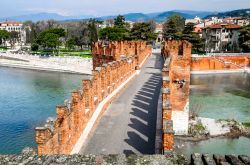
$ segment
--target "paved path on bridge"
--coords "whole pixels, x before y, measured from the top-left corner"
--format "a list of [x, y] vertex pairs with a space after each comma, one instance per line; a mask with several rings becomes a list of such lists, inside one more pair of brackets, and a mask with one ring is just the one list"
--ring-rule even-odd
[[130, 154], [134, 153], [139, 154], [153, 154], [155, 149], [156, 117], [157, 119], [157, 104], [161, 86], [161, 72], [163, 61], [160, 54], [152, 54], [146, 62], [140, 73], [130, 84], [118, 97], [111, 105], [104, 114], [94, 132], [89, 138], [87, 143], [80, 153], [83, 154]]

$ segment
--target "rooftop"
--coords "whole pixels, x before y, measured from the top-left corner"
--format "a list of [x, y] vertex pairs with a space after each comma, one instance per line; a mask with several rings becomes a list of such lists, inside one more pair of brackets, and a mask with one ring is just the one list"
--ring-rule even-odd
[[205, 27], [207, 28], [216, 29], [220, 29], [224, 28], [229, 29], [238, 29], [243, 28], [241, 26], [236, 24], [224, 22], [220, 22], [220, 23], [213, 24], [209, 26]]

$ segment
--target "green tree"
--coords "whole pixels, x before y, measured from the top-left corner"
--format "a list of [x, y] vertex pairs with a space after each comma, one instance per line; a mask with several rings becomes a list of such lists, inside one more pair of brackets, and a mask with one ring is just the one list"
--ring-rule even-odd
[[39, 34], [35, 41], [32, 45], [36, 45], [36, 44], [44, 48], [45, 49], [52, 49], [54, 51], [58, 52], [58, 49], [62, 42], [61, 42], [60, 38], [65, 36], [66, 34], [64, 29], [60, 28], [52, 28], [54, 29], [49, 29], [44, 31]]
[[188, 42], [192, 43], [192, 48], [194, 53], [204, 52], [202, 51], [204, 51], [205, 43], [204, 39], [202, 39], [199, 35], [199, 34], [194, 32], [195, 24], [191, 23], [187, 23], [185, 26], [184, 30], [183, 31], [183, 35], [182, 33], [181, 39], [183, 40], [190, 41]]
[[150, 41], [155, 40], [157, 36], [156, 35], [155, 33], [154, 35], [154, 29], [153, 31], [152, 27], [150, 23], [141, 22], [143, 23], [135, 23], [133, 27], [130, 32], [130, 38], [133, 40], [141, 40]]
[[75, 38], [71, 38], [67, 40], [66, 43], [66, 47], [70, 50], [72, 50], [76, 45], [76, 39]]
[[20, 34], [19, 33], [15, 31], [11, 31], [10, 34], [9, 39], [12, 49], [15, 45], [17, 41], [18, 43], [18, 41], [20, 38]]
[[115, 28], [108, 27], [107, 28], [101, 29], [99, 32], [99, 37], [101, 40], [114, 41], [119, 41], [124, 40], [128, 38], [128, 30], [124, 28], [119, 28], [113, 27]]
[[125, 28], [125, 17], [121, 15], [118, 15], [114, 20], [114, 26], [117, 28]]
[[90, 45], [94, 42], [98, 41], [98, 34], [96, 24], [97, 24], [95, 20], [90, 20], [88, 24], [88, 28], [89, 34], [88, 32], [89, 41], [88, 45]]
[[61, 37], [57, 34], [51, 33], [46, 33], [44, 37], [44, 45], [45, 47], [53, 50], [54, 51], [58, 52], [58, 47], [59, 47], [61, 43], [59, 39]]
[[50, 29], [44, 32], [49, 33], [57, 34], [59, 37], [65, 37], [66, 33], [64, 29], [62, 28], [54, 28]]
[[240, 30], [239, 40], [239, 44], [243, 51], [246, 52], [250, 52], [250, 25], [247, 26]]
[[8, 31], [4, 30], [0, 30], [0, 45], [5, 44], [5, 41], [10, 37], [10, 33]]
[[164, 24], [163, 33], [164, 38], [167, 39], [173, 39], [177, 40], [181, 39], [182, 36], [181, 36], [185, 26], [185, 19], [181, 16], [177, 15], [173, 15], [171, 16], [170, 16]]

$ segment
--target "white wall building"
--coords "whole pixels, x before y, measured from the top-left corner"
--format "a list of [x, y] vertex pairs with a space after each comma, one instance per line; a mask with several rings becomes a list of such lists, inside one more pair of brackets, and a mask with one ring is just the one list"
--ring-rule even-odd
[[196, 16], [195, 18], [191, 19], [187, 19], [185, 20], [185, 24], [190, 23], [198, 24], [202, 22], [202, 19]]
[[[18, 41], [15, 45], [16, 46], [24, 45], [26, 42], [26, 32], [23, 28], [23, 24], [18, 22], [13, 22], [8, 21], [4, 22], [0, 22], [0, 30], [5, 30], [9, 32], [16, 31], [14, 32], [18, 32], [19, 36], [19, 41], [18, 39], [19, 43]], [[6, 42], [6, 45], [8, 46], [12, 45], [8, 42]]]
[[238, 32], [242, 27], [236, 24], [228, 23], [218, 23], [216, 24], [215, 24], [205, 27], [203, 31], [203, 37], [206, 41], [205, 42], [205, 48], [206, 52], [228, 52], [228, 51], [232, 52], [239, 51], [239, 45], [238, 40], [239, 36], [239, 32]]

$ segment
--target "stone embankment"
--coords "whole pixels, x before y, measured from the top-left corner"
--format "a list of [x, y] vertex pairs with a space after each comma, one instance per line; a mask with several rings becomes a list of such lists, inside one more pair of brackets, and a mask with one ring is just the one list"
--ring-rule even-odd
[[24, 54], [3, 53], [0, 53], [0, 66], [4, 66], [11, 67], [27, 69], [38, 70], [50, 71], [59, 72], [73, 73], [80, 74], [91, 74], [93, 66], [91, 58], [71, 57], [65, 57], [45, 56], [39, 56]]
[[228, 137], [232, 138], [236, 137], [243, 136], [249, 137], [250, 133], [250, 131], [249, 127], [244, 126], [243, 124], [234, 120], [217, 120], [209, 118], [198, 117], [189, 121], [189, 131], [188, 135], [175, 137], [178, 139], [184, 141], [191, 141], [195, 142], [204, 140], [208, 140], [209, 138], [222, 137]]
[[[36, 141], [38, 145], [38, 154], [72, 154], [79, 153], [80, 150], [85, 143], [90, 133], [96, 125], [103, 113], [119, 93], [137, 74], [137, 70], [145, 61], [152, 52], [152, 48], [144, 42], [136, 42], [141, 44], [136, 44], [125, 57], [120, 58], [115, 61], [106, 61], [107, 58], [111, 58], [112, 53], [99, 54], [98, 49], [102, 49], [106, 46], [98, 43], [93, 45], [94, 61], [99, 61], [98, 64], [94, 62], [94, 68], [91, 80], [82, 80], [82, 89], [72, 92], [71, 100], [65, 103], [65, 105], [57, 106], [56, 111], [56, 119], [50, 118], [43, 127], [36, 127]], [[123, 52], [119, 49], [127, 49], [127, 43], [123, 44], [117, 42], [110, 44], [114, 52]], [[118, 47], [119, 44], [124, 45], [123, 47]], [[99, 48], [95, 46], [99, 44]], [[131, 45], [133, 45], [132, 41]]]

